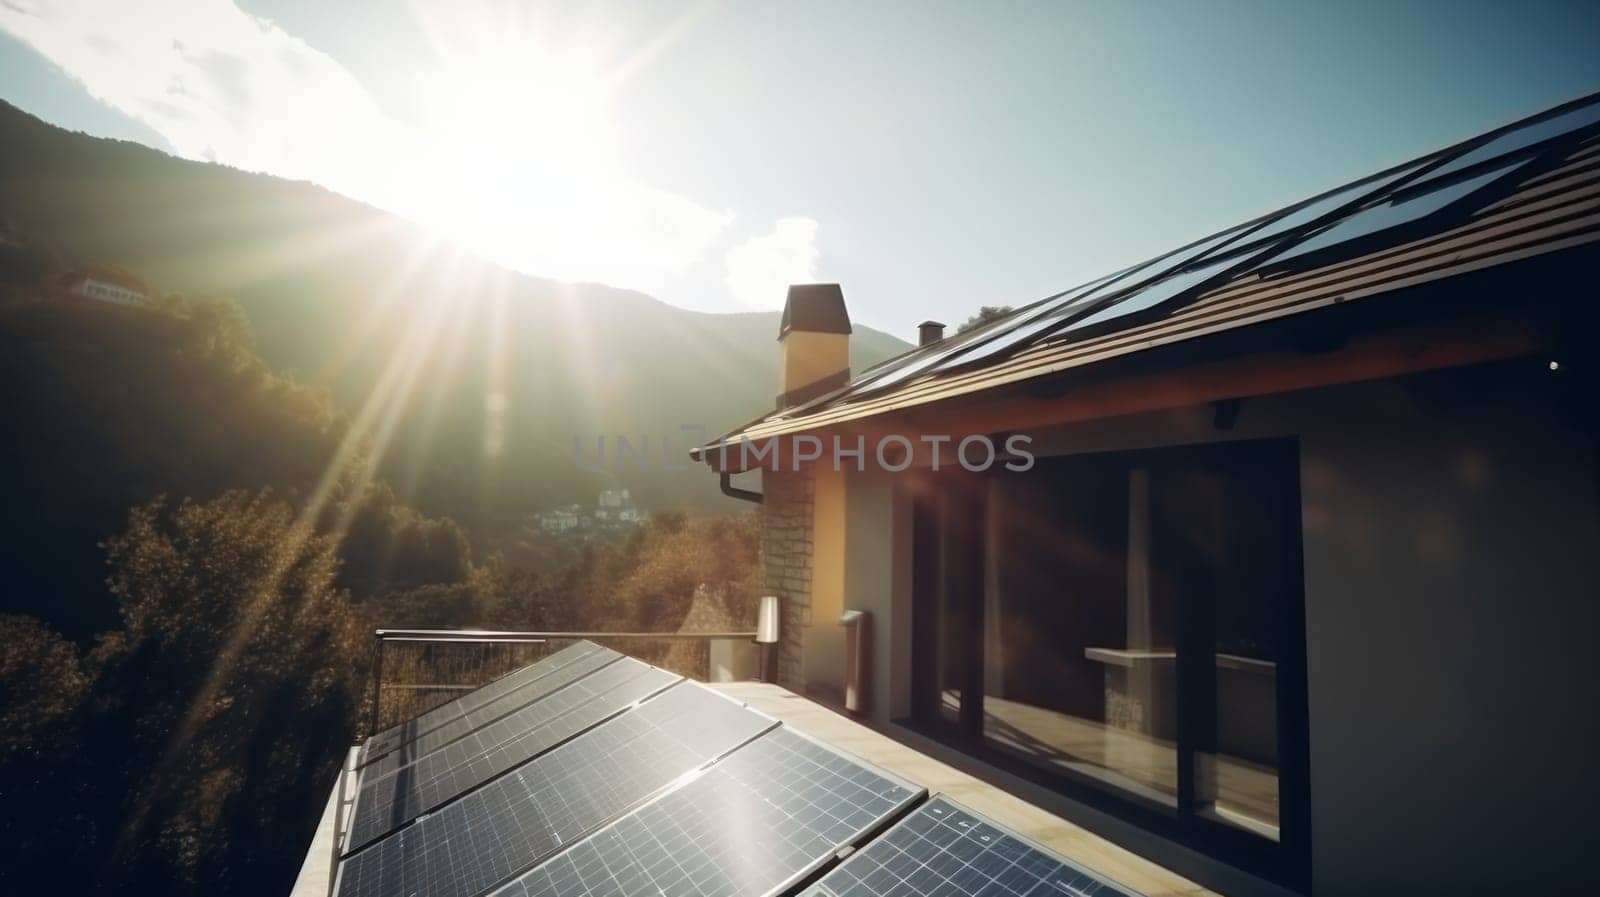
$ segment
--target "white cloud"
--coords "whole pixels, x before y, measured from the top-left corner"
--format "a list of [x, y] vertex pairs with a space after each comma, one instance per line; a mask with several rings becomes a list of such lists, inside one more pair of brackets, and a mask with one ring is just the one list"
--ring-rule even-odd
[[0, 27], [34, 48], [82, 84], [92, 96], [153, 128], [182, 156], [318, 182], [366, 198], [373, 192], [371, 165], [363, 165], [366, 150], [397, 138], [397, 126], [383, 115], [360, 84], [336, 62], [273, 25], [220, 0], [185, 3], [158, 0], [136, 3], [39, 2], [0, 6]]
[[815, 281], [818, 252], [814, 244], [819, 222], [807, 217], [790, 217], [777, 220], [771, 233], [754, 237], [730, 249], [726, 255], [726, 284], [736, 300], [748, 309], [770, 309], [782, 307], [788, 285]]
[[[496, 46], [461, 47], [442, 76], [435, 107], [460, 112], [458, 119], [403, 123], [386, 114], [363, 85], [337, 61], [272, 23], [242, 11], [229, 0], [149, 0], [99, 3], [68, 0], [6, 0], [0, 3], [0, 28], [26, 43], [83, 85], [88, 94], [156, 130], [179, 155], [316, 183], [434, 226], [479, 252], [526, 272], [572, 280], [596, 280], [650, 291], [705, 257], [721, 238], [733, 214], [624, 177], [611, 163], [603, 117], [606, 99], [603, 76], [569, 67], [521, 34], [495, 34]], [[488, 58], [523, 67], [474, 71], [464, 61]], [[576, 108], [570, 99], [575, 93], [588, 98]]]

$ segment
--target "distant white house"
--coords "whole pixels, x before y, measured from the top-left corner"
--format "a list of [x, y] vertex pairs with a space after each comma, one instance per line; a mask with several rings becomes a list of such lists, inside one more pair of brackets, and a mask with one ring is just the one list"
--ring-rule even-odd
[[641, 525], [647, 516], [633, 505], [629, 491], [625, 489], [601, 491], [596, 507], [589, 509], [577, 504], [540, 513], [538, 517], [538, 526], [546, 533], [563, 534], [575, 531], [595, 529], [613, 531]]
[[624, 489], [606, 490], [600, 493], [595, 516], [597, 522], [612, 525], [637, 525], [643, 522], [644, 514], [633, 505], [629, 490]]
[[106, 269], [92, 269], [72, 272], [64, 276], [61, 286], [67, 294], [92, 300], [127, 306], [138, 306], [147, 302], [147, 287], [139, 278], [121, 271]]
[[562, 533], [577, 529], [583, 522], [583, 517], [580, 506], [573, 505], [569, 507], [544, 512], [539, 515], [539, 523], [542, 530], [553, 533]]

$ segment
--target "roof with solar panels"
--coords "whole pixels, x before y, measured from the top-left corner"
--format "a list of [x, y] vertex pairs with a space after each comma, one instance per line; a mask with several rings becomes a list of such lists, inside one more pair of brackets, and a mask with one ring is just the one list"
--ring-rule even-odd
[[1208, 338], [1344, 304], [1392, 299], [1420, 285], [1600, 240], [1600, 94], [1594, 94], [1366, 177], [1015, 310], [978, 328], [906, 352], [859, 373], [842, 386], [801, 404], [777, 410], [726, 434], [694, 454], [710, 463], [716, 448], [833, 426], [1063, 374], [1160, 348]]
[[333, 892], [344, 897], [411, 897], [665, 895], [680, 897], [867, 897], [935, 893], [951, 896], [999, 893], [1111, 897], [1136, 894], [962, 804], [811, 737], [729, 695], [585, 640], [370, 738], [355, 755], [350, 816], [337, 833]]

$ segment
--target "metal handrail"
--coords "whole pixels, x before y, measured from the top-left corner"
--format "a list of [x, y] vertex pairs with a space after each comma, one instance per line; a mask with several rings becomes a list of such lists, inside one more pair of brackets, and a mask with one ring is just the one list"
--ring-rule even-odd
[[[375, 629], [374, 633], [375, 643], [375, 657], [372, 683], [371, 704], [367, 735], [376, 734], [381, 720], [381, 705], [384, 687], [384, 648], [387, 643], [462, 644], [541, 644], [549, 641], [604, 640], [701, 640], [710, 641], [759, 639], [757, 631], [697, 632], [621, 632], [599, 631], [517, 631], [470, 629], [445, 630], [437, 629]], [[443, 691], [471, 690], [454, 685], [440, 685], [426, 688]]]
[[754, 631], [706, 632], [623, 632], [601, 631], [529, 631], [378, 629], [374, 632], [378, 638], [456, 641], [487, 641], [530, 642], [551, 640], [606, 639], [743, 639], [754, 640], [758, 634]]

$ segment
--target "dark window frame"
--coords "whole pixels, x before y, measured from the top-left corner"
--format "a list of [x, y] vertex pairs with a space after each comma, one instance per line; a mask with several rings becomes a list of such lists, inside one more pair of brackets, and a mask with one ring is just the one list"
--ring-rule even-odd
[[[1200, 669], [1210, 656], [1215, 610], [1211, 598], [1180, 603], [1178, 643], [1178, 805], [1175, 810], [1078, 772], [1043, 769], [987, 744], [982, 732], [984, 686], [983, 583], [984, 545], [978, 545], [979, 568], [964, 613], [979, 625], [969, 625], [960, 721], [952, 722], [940, 713], [938, 656], [943, 560], [952, 547], [946, 544], [952, 492], [974, 476], [961, 471], [922, 472], [912, 485], [912, 716], [898, 722], [997, 769], [1026, 780], [1226, 864], [1306, 894], [1310, 891], [1311, 863], [1309, 739], [1302, 519], [1298, 439], [1278, 437], [1045, 457], [1138, 465], [1235, 463], [1243, 453], [1258, 453], [1269, 462], [1283, 465], [1282, 515], [1294, 527], [1285, 540], [1291, 551], [1289, 589], [1281, 604], [1276, 692], [1280, 828], [1277, 842], [1202, 816], [1195, 804], [1194, 770], [1197, 745], [1215, 725], [1214, 686], [1215, 669]], [[985, 518], [984, 490], [966, 490], [977, 499], [960, 507], [965, 526]]]

